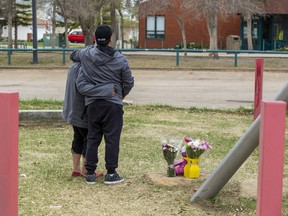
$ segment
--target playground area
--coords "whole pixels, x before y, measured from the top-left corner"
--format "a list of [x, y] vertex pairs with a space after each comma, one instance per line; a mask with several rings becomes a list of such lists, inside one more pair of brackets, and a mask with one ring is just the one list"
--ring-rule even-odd
[[[252, 123], [253, 119], [251, 113], [244, 113], [232, 111], [207, 111], [190, 109], [186, 107], [227, 109], [253, 106], [254, 73], [248, 72], [183, 71], [135, 70], [134, 74], [136, 82], [135, 90], [127, 99], [135, 105], [125, 107], [125, 122], [122, 139], [121, 162], [119, 171], [126, 179], [125, 183], [114, 187], [105, 186], [101, 178], [93, 188], [85, 184], [83, 178], [70, 178], [70, 145], [72, 134], [71, 128], [66, 125], [62, 125], [38, 127], [20, 127], [19, 164], [19, 215], [109, 215], [117, 213], [117, 215], [213, 215], [256, 215], [256, 193], [255, 186], [257, 182], [258, 158], [259, 153], [256, 149], [215, 198], [190, 204], [189, 200]], [[1, 87], [7, 91], [18, 89], [21, 99], [49, 99], [62, 100], [67, 70], [50, 70], [44, 69], [23, 71], [23, 69], [10, 71], [4, 70], [0, 72]], [[184, 135], [207, 140], [213, 145], [213, 149], [203, 155], [200, 165], [202, 169], [201, 178], [192, 180], [181, 177], [169, 178], [165, 177], [166, 165], [161, 149], [160, 141], [164, 138], [182, 139]], [[286, 82], [287, 75], [283, 73], [264, 73], [263, 99], [272, 100]], [[287, 211], [287, 176], [283, 178], [283, 216]], [[104, 171], [103, 150], [103, 144], [101, 149], [102, 160], [98, 171]], [[243, 193], [243, 182], [250, 186], [248, 195]], [[147, 106], [147, 104], [171, 105], [182, 109], [162, 106]]]
[[[202, 200], [196, 203], [190, 203], [190, 199], [209, 176], [253, 121], [253, 117], [250, 113], [196, 110], [192, 109], [181, 109], [159, 106], [134, 105], [125, 107], [124, 124], [121, 146], [120, 161], [118, 172], [126, 178], [125, 182], [119, 185], [109, 186], [103, 184], [103, 178], [97, 179], [96, 185], [86, 185], [84, 178], [71, 178], [71, 159], [70, 146], [72, 135], [71, 126], [63, 125], [20, 127], [19, 166], [19, 215], [59, 215], [63, 216], [106, 215], [115, 215], [124, 216], [128, 215], [151, 216], [157, 215], [204, 216], [209, 215], [216, 216], [225, 215], [229, 216], [236, 215], [256, 215], [256, 191], [258, 168], [258, 150], [255, 150], [214, 199]], [[200, 164], [201, 172], [199, 179], [188, 179], [180, 176], [167, 178], [166, 173], [167, 164], [164, 159], [161, 148], [161, 139], [166, 138], [182, 139], [184, 136], [188, 136], [206, 140], [214, 147], [202, 155]], [[288, 212], [288, 198], [287, 193], [288, 179], [286, 173], [283, 182], [283, 216]], [[104, 143], [100, 147], [100, 158], [98, 172], [105, 172], [104, 151]], [[286, 158], [285, 163], [285, 173], [287, 172], [288, 163]]]

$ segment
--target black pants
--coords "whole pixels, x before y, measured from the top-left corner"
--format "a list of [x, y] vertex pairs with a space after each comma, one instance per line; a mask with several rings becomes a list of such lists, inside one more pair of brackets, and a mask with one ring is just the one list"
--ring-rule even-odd
[[86, 157], [86, 163], [85, 167], [87, 170], [88, 174], [93, 174], [97, 168], [98, 158], [98, 148], [102, 140], [103, 135], [104, 136], [105, 144], [105, 166], [108, 172], [114, 171], [118, 167], [119, 149], [120, 139], [123, 123], [123, 109], [122, 105], [112, 103], [108, 101], [102, 100], [96, 100], [87, 107], [88, 126], [87, 146]]
[[74, 132], [72, 144], [71, 151], [78, 154], [82, 154], [84, 157], [86, 153], [87, 140], [87, 136], [88, 132], [87, 128], [83, 128], [77, 127], [73, 125], [73, 130]]

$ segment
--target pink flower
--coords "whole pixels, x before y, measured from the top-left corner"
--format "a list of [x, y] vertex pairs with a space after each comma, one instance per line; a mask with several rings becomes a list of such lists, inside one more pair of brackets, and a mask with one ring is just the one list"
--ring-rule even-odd
[[193, 140], [187, 137], [184, 137], [184, 141], [188, 143], [192, 141]]
[[213, 147], [206, 141], [202, 141], [197, 139], [193, 139], [185, 137], [184, 137], [183, 141], [187, 143], [185, 144], [186, 148], [186, 155], [190, 158], [194, 158], [192, 159], [198, 158], [206, 151], [204, 150], [210, 149]]

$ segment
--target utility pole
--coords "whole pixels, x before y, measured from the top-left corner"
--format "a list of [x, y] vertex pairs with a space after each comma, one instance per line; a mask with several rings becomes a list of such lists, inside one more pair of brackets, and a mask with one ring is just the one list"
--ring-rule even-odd
[[33, 29], [33, 64], [38, 64], [38, 55], [37, 48], [38, 44], [37, 41], [38, 43], [37, 34], [37, 13], [36, 0], [32, 0], [32, 13]]

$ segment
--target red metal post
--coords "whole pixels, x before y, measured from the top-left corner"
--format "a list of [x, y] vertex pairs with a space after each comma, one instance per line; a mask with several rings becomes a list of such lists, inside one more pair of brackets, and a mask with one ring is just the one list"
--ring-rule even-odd
[[0, 92], [0, 174], [1, 172], [0, 181], [0, 216], [18, 216], [18, 142], [19, 134], [18, 136], [19, 114], [19, 107], [18, 103], [19, 99], [19, 94], [14, 92], [8, 93], [4, 93]]
[[286, 103], [282, 101], [266, 102], [262, 102], [260, 125], [260, 135], [259, 154], [257, 200], [257, 216], [281, 216], [282, 206], [282, 191], [283, 183], [284, 161], [285, 132], [286, 124]]
[[255, 84], [254, 101], [254, 120], [257, 118], [260, 113], [261, 107], [262, 96], [263, 88], [263, 68], [264, 60], [262, 59], [256, 59], [255, 72]]

